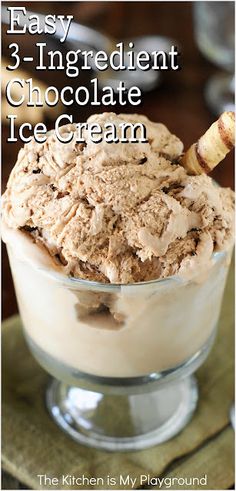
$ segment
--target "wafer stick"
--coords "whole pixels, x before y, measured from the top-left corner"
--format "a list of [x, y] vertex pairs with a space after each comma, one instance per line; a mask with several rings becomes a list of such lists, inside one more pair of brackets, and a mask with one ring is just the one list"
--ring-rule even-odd
[[186, 168], [187, 174], [194, 175], [211, 172], [225, 157], [230, 150], [234, 147], [235, 141], [235, 116], [234, 112], [224, 112], [217, 121], [215, 121], [201, 138], [189, 148], [180, 160], [180, 164]]

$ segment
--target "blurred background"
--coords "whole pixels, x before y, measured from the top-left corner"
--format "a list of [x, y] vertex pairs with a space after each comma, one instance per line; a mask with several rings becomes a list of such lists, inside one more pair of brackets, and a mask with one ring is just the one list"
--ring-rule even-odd
[[[126, 106], [125, 111], [143, 113], [154, 121], [162, 122], [182, 139], [186, 148], [201, 136], [222, 110], [231, 109], [234, 102], [233, 88], [234, 58], [234, 2], [99, 2], [68, 2], [17, 2], [17, 6], [24, 6], [28, 9], [40, 13], [73, 15], [75, 21], [90, 27], [119, 42], [125, 40], [139, 42], [139, 50], [150, 47], [150, 51], [162, 49], [162, 45], [176, 43], [181, 54], [180, 61], [182, 69], [178, 71], [160, 72], [151, 90], [143, 92], [142, 105], [136, 107]], [[61, 72], [35, 72], [33, 64], [22, 63], [21, 69], [29, 71], [42, 83], [62, 86], [66, 84], [89, 84], [89, 78], [95, 77], [93, 72], [81, 72], [79, 79], [69, 79]], [[10, 172], [15, 163], [21, 143], [6, 143], [9, 130], [3, 118], [2, 140], [3, 144], [3, 191]], [[7, 258], [3, 250], [3, 316], [6, 317], [16, 312], [17, 308]], [[6, 47], [12, 42], [19, 42], [22, 56], [35, 53], [33, 43], [45, 40], [41, 35], [39, 40], [36, 36], [23, 35], [5, 36], [6, 25], [3, 25], [2, 45], [3, 49], [3, 62], [7, 58], [9, 51]], [[233, 157], [232, 152], [223, 163], [214, 170], [213, 176], [221, 185], [233, 187], [234, 180], [233, 171]], [[37, 118], [43, 118], [50, 129], [57, 116], [52, 108], [38, 115], [35, 109], [30, 108], [30, 114], [21, 109], [18, 121], [37, 121]], [[61, 112], [73, 113], [75, 121], [84, 121], [93, 111], [92, 107], [77, 107], [69, 108]], [[49, 48], [59, 49], [63, 46], [49, 36], [46, 40]], [[9, 73], [20, 76], [17, 70], [10, 72], [3, 68], [3, 87], [9, 77]], [[78, 34], [78, 39], [73, 45], [73, 49], [81, 48], [81, 41]], [[102, 112], [109, 108], [98, 107], [95, 111]], [[124, 108], [116, 106], [115, 110], [124, 112]], [[95, 45], [99, 38], [95, 31]], [[7, 6], [9, 2], [3, 2], [3, 8]], [[150, 72], [142, 72], [146, 78]], [[2, 21], [5, 14], [2, 10]]]

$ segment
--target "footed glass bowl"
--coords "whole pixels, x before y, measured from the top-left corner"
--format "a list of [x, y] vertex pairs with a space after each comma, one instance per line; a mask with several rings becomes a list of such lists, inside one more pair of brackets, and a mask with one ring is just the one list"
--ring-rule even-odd
[[[75, 440], [84, 444], [112, 451], [141, 449], [166, 441], [183, 429], [193, 415], [198, 399], [197, 385], [193, 374], [206, 358], [214, 340], [228, 268], [230, 253], [216, 253], [212, 258], [212, 266], [205, 274], [188, 281], [175, 276], [166, 279], [126, 285], [104, 284], [67, 277], [38, 261], [32, 260], [33, 255], [30, 249], [23, 256], [21, 247], [16, 248], [8, 241], [8, 252], [26, 338], [31, 351], [38, 361], [53, 377], [46, 394], [46, 403], [50, 413], [58, 425]], [[31, 243], [30, 248], [38, 247]]]

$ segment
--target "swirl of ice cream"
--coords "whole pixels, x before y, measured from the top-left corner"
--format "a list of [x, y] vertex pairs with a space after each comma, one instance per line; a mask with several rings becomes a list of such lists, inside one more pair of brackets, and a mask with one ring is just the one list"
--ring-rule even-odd
[[[186, 170], [177, 162], [183, 151], [183, 143], [162, 124], [150, 122], [145, 116], [105, 113], [92, 116], [87, 122], [97, 122], [103, 127], [105, 123], [111, 122], [117, 126], [123, 122], [141, 122], [146, 125], [148, 143], [93, 143], [89, 138], [89, 133], [84, 130], [85, 144], [77, 143], [75, 138], [68, 144], [60, 143], [53, 132], [49, 133], [45, 143], [37, 143], [33, 140], [19, 151], [18, 159], [9, 179], [7, 189], [3, 196], [3, 218], [8, 227], [19, 230], [30, 236], [36, 244], [42, 245], [55, 260], [61, 264], [65, 273], [79, 278], [112, 283], [130, 283], [162, 278], [175, 274], [180, 274], [207, 266], [211, 259], [212, 252], [225, 249], [233, 242], [233, 223], [234, 219], [233, 204], [234, 195], [231, 190], [217, 187], [207, 175], [189, 176]], [[76, 138], [76, 125], [65, 125], [63, 132], [73, 131]]]

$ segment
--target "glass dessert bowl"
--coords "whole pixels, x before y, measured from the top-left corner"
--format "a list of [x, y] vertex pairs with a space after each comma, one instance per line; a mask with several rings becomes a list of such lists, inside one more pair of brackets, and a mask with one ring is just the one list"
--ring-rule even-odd
[[214, 339], [233, 241], [234, 196], [232, 190], [217, 187], [206, 174], [221, 162], [234, 145], [234, 113], [226, 112], [183, 154], [183, 143], [161, 123], [154, 123], [141, 115], [118, 115], [110, 112], [88, 118], [89, 125], [100, 121], [102, 127], [109, 122], [118, 126], [125, 121], [145, 123], [149, 137], [145, 143], [120, 144], [103, 142], [95, 144], [85, 132], [85, 144], [77, 144], [77, 125], [64, 125], [63, 133], [75, 136], [68, 144], [59, 143], [54, 131], [48, 134], [45, 143], [39, 144], [33, 140], [21, 149], [3, 197], [3, 219], [7, 229], [3, 231], [3, 238], [7, 245], [20, 311], [28, 344], [33, 354], [42, 366], [55, 378], [47, 390], [47, 407], [58, 425], [79, 442], [108, 450], [136, 450], [166, 441], [178, 433], [189, 422], [197, 403], [197, 385], [192, 375], [206, 358]]
[[[27, 238], [22, 239], [19, 232], [11, 231], [6, 236], [9, 257], [26, 339], [32, 353], [42, 367], [54, 377], [46, 391], [46, 402], [50, 413], [58, 425], [75, 440], [84, 444], [112, 451], [140, 449], [166, 441], [183, 429], [193, 415], [198, 399], [197, 383], [192, 375], [207, 357], [214, 340], [230, 257], [230, 252], [214, 253], [210, 270], [189, 280], [176, 276], [140, 283], [123, 285], [115, 284], [106, 284], [67, 277], [52, 268], [44, 253]], [[14, 249], [14, 234], [18, 235], [18, 247]]]

